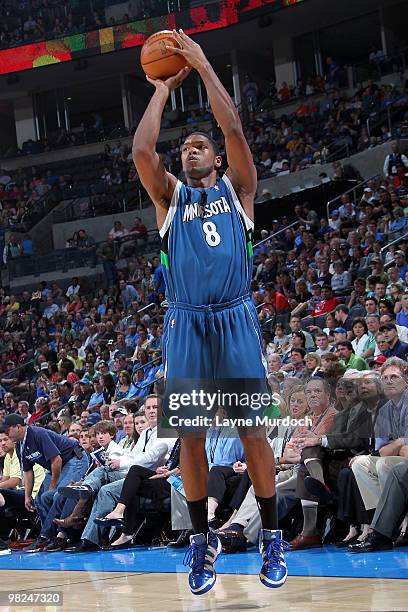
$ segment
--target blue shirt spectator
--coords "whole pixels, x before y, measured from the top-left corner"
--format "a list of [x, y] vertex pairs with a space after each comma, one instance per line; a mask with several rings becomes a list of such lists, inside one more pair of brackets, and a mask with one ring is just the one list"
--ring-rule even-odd
[[120, 296], [123, 307], [127, 310], [131, 305], [132, 301], [137, 300], [138, 294], [135, 288], [131, 285], [125, 283], [122, 279], [120, 282]]
[[45, 470], [51, 471], [51, 459], [57, 456], [61, 456], [62, 466], [74, 456], [74, 448], [78, 446], [78, 442], [65, 436], [62, 436], [50, 430], [35, 426], [28, 426], [27, 429], [25, 440], [17, 445], [17, 451], [22, 460], [22, 466], [24, 471], [30, 471], [34, 464], [40, 464]]
[[157, 294], [158, 293], [165, 293], [165, 284], [162, 266], [160, 265], [155, 269], [154, 274], [154, 282]]
[[210, 468], [214, 465], [230, 467], [237, 461], [244, 461], [244, 450], [241, 442], [238, 436], [238, 433], [233, 431], [232, 428], [222, 427], [214, 427], [209, 430], [206, 440], [206, 450], [209, 467]]

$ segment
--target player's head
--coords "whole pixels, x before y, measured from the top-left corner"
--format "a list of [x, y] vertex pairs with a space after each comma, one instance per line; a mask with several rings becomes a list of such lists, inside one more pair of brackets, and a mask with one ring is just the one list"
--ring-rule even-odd
[[183, 170], [187, 178], [199, 180], [207, 176], [216, 171], [221, 165], [222, 161], [217, 144], [212, 138], [203, 132], [192, 132], [185, 140], [181, 147], [181, 157]]

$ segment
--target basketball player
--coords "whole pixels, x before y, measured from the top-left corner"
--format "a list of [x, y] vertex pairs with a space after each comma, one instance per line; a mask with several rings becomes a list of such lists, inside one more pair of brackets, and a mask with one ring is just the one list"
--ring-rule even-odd
[[[181, 31], [173, 33], [181, 46], [177, 52], [184, 56], [189, 66], [165, 81], [148, 79], [155, 91], [135, 134], [133, 146], [133, 158], [141, 181], [155, 205], [157, 221], [162, 241], [161, 259], [164, 270], [169, 305], [163, 341], [167, 384], [173, 379], [220, 379], [265, 380], [265, 361], [262, 354], [261, 334], [256, 311], [249, 296], [252, 268], [253, 202], [257, 184], [257, 175], [236, 108], [199, 45]], [[206, 88], [214, 116], [224, 135], [228, 167], [220, 181], [216, 174], [223, 161], [213, 140], [201, 132], [191, 133], [180, 149], [186, 185], [167, 172], [156, 150], [162, 114], [171, 92], [183, 82], [192, 68], [197, 70]], [[198, 438], [182, 434], [181, 463], [183, 482], [194, 533], [188, 557], [190, 562], [189, 585], [193, 594], [203, 594], [213, 587], [216, 577], [214, 563], [221, 550], [221, 544], [216, 534], [209, 530], [207, 515], [207, 489], [208, 467], [205, 450], [205, 432]], [[260, 550], [263, 558], [260, 579], [266, 587], [279, 587], [286, 581], [287, 573], [283, 552], [287, 545], [277, 524], [274, 458], [263, 428], [256, 432], [247, 429], [240, 432], [249, 472], [254, 488], [261, 517]]]

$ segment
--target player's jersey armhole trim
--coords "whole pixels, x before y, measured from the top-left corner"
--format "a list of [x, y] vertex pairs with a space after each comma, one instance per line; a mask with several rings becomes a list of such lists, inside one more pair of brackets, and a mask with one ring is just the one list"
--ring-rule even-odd
[[225, 173], [221, 178], [224, 182], [229, 190], [236, 208], [241, 215], [244, 221], [246, 231], [253, 230], [254, 228], [254, 222], [249, 218], [244, 209], [229, 178]]
[[170, 204], [165, 220], [159, 232], [160, 237], [163, 238], [166, 233], [170, 227], [173, 219], [176, 213], [178, 202], [179, 195], [181, 188], [183, 184], [179, 179], [176, 184]]

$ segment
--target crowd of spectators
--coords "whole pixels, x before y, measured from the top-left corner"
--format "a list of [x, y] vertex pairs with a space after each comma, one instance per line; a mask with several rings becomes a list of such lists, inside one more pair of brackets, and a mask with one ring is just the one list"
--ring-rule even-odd
[[[407, 161], [395, 144], [384, 164], [384, 176], [368, 183], [361, 200], [353, 202], [347, 194], [328, 220], [322, 219], [306, 202], [295, 209], [298, 225], [269, 240], [269, 234], [287, 222], [283, 217], [261, 232], [266, 241], [255, 247], [252, 292], [258, 310], [268, 368], [268, 380], [281, 416], [310, 417], [308, 423], [296, 426], [280, 424], [268, 432], [278, 466], [277, 482], [280, 519], [294, 549], [322, 546], [322, 515], [330, 517], [331, 537], [354, 552], [365, 552], [407, 544], [405, 514], [408, 507], [394, 503], [394, 484], [406, 476], [408, 457], [408, 241], [405, 237], [408, 193]], [[152, 498], [160, 505], [170, 498], [173, 529], [179, 532], [176, 545], [186, 544], [190, 526], [178, 466], [178, 447], [174, 438], [157, 438], [156, 421], [163, 384], [162, 341], [166, 304], [162, 269], [159, 256], [148, 259], [126, 254], [128, 230], [115, 221], [103, 250], [105, 279], [95, 291], [86, 279], [73, 278], [68, 286], [42, 281], [34, 291], [17, 295], [0, 289], [0, 370], [1, 416], [7, 419], [0, 435], [3, 449], [15, 461], [13, 440], [21, 440], [27, 424], [35, 440], [47, 435], [68, 467], [60, 476], [51, 469], [51, 493], [37, 482], [35, 507], [41, 518], [41, 531], [26, 551], [80, 551], [131, 546], [140, 515], [145, 513], [133, 499]], [[213, 427], [208, 434], [210, 525], [219, 532], [226, 550], [235, 551], [255, 542], [259, 516], [239, 439]], [[6, 508], [11, 504], [9, 458], [0, 485]], [[82, 230], [76, 235], [77, 247], [93, 248], [92, 238]], [[122, 535], [108, 543], [102, 527], [120, 526]], [[35, 508], [22, 490], [18, 507], [22, 514]], [[117, 271], [113, 257], [118, 246], [127, 262], [127, 267]], [[130, 234], [142, 241], [146, 229], [138, 218]], [[0, 535], [6, 541], [10, 534], [8, 521]], [[398, 237], [400, 242], [383, 251], [383, 246]], [[32, 464], [23, 459], [23, 469], [30, 471]], [[220, 487], [220, 469], [226, 485]], [[154, 475], [155, 486], [146, 482]]]
[[[379, 86], [371, 80], [367, 85], [350, 98], [338, 90], [328, 91], [322, 96], [301, 99], [298, 107], [292, 115], [275, 118], [274, 111], [266, 108], [250, 114], [247, 130], [247, 136], [257, 166], [259, 178], [286, 174], [304, 169], [316, 163], [323, 163], [346, 157], [350, 155], [376, 146], [405, 133], [407, 129], [408, 112], [406, 89], [392, 86]], [[382, 120], [381, 112], [391, 103], [395, 114], [393, 131], [390, 132], [388, 123]], [[373, 126], [377, 120], [381, 123], [369, 132], [367, 126], [367, 120], [374, 117]]]
[[[56, 176], [50, 171], [38, 172], [35, 167], [28, 169], [20, 169], [13, 171], [4, 170], [0, 168], [0, 228], [5, 230], [26, 231], [35, 220], [40, 220], [47, 212], [51, 208], [61, 200], [63, 188], [68, 184], [63, 176]], [[27, 250], [23, 243], [22, 250], [25, 254], [32, 254], [32, 249]]]
[[[67, 2], [60, 0], [8, 0], [0, 5], [1, 24], [0, 29], [0, 49], [14, 47], [36, 41], [55, 39], [115, 25], [162, 15], [178, 10], [180, 3], [173, 3], [166, 0], [141, 0], [138, 4], [134, 4], [135, 10], [129, 13], [125, 13], [116, 19], [112, 17], [106, 18], [105, 9], [107, 5], [104, 0], [91, 2], [87, 0], [71, 0]], [[187, 8], [189, 4], [187, 0], [183, 0], [181, 4], [183, 8]], [[109, 1], [109, 5], [115, 4]]]
[[[256, 165], [259, 179], [285, 175], [305, 169], [315, 164], [321, 164], [342, 159], [354, 154], [406, 135], [408, 128], [408, 101], [405, 86], [379, 85], [371, 81], [350, 98], [339, 90], [328, 90], [321, 96], [302, 99], [293, 114], [283, 115], [262, 104], [246, 116], [245, 131]], [[198, 110], [182, 113], [177, 110], [166, 109], [163, 116], [162, 129], [183, 126], [179, 138], [161, 143], [159, 150], [167, 167], [176, 175], [181, 172], [179, 148], [187, 133], [197, 128], [201, 122], [212, 121], [212, 126], [209, 130], [222, 149], [222, 135], [214, 124], [211, 110]], [[136, 180], [129, 143], [120, 142], [114, 146], [106, 145], [102, 156], [106, 161], [106, 167], [101, 178], [108, 186]], [[18, 155], [28, 155], [83, 143], [81, 134], [73, 135], [61, 129], [54, 139], [39, 142], [29, 141], [24, 144]], [[93, 127], [91, 140], [103, 140], [114, 135]], [[391, 131], [385, 111], [392, 104], [392, 126]], [[372, 128], [366, 127], [370, 118]], [[120, 135], [127, 136], [124, 128]]]

